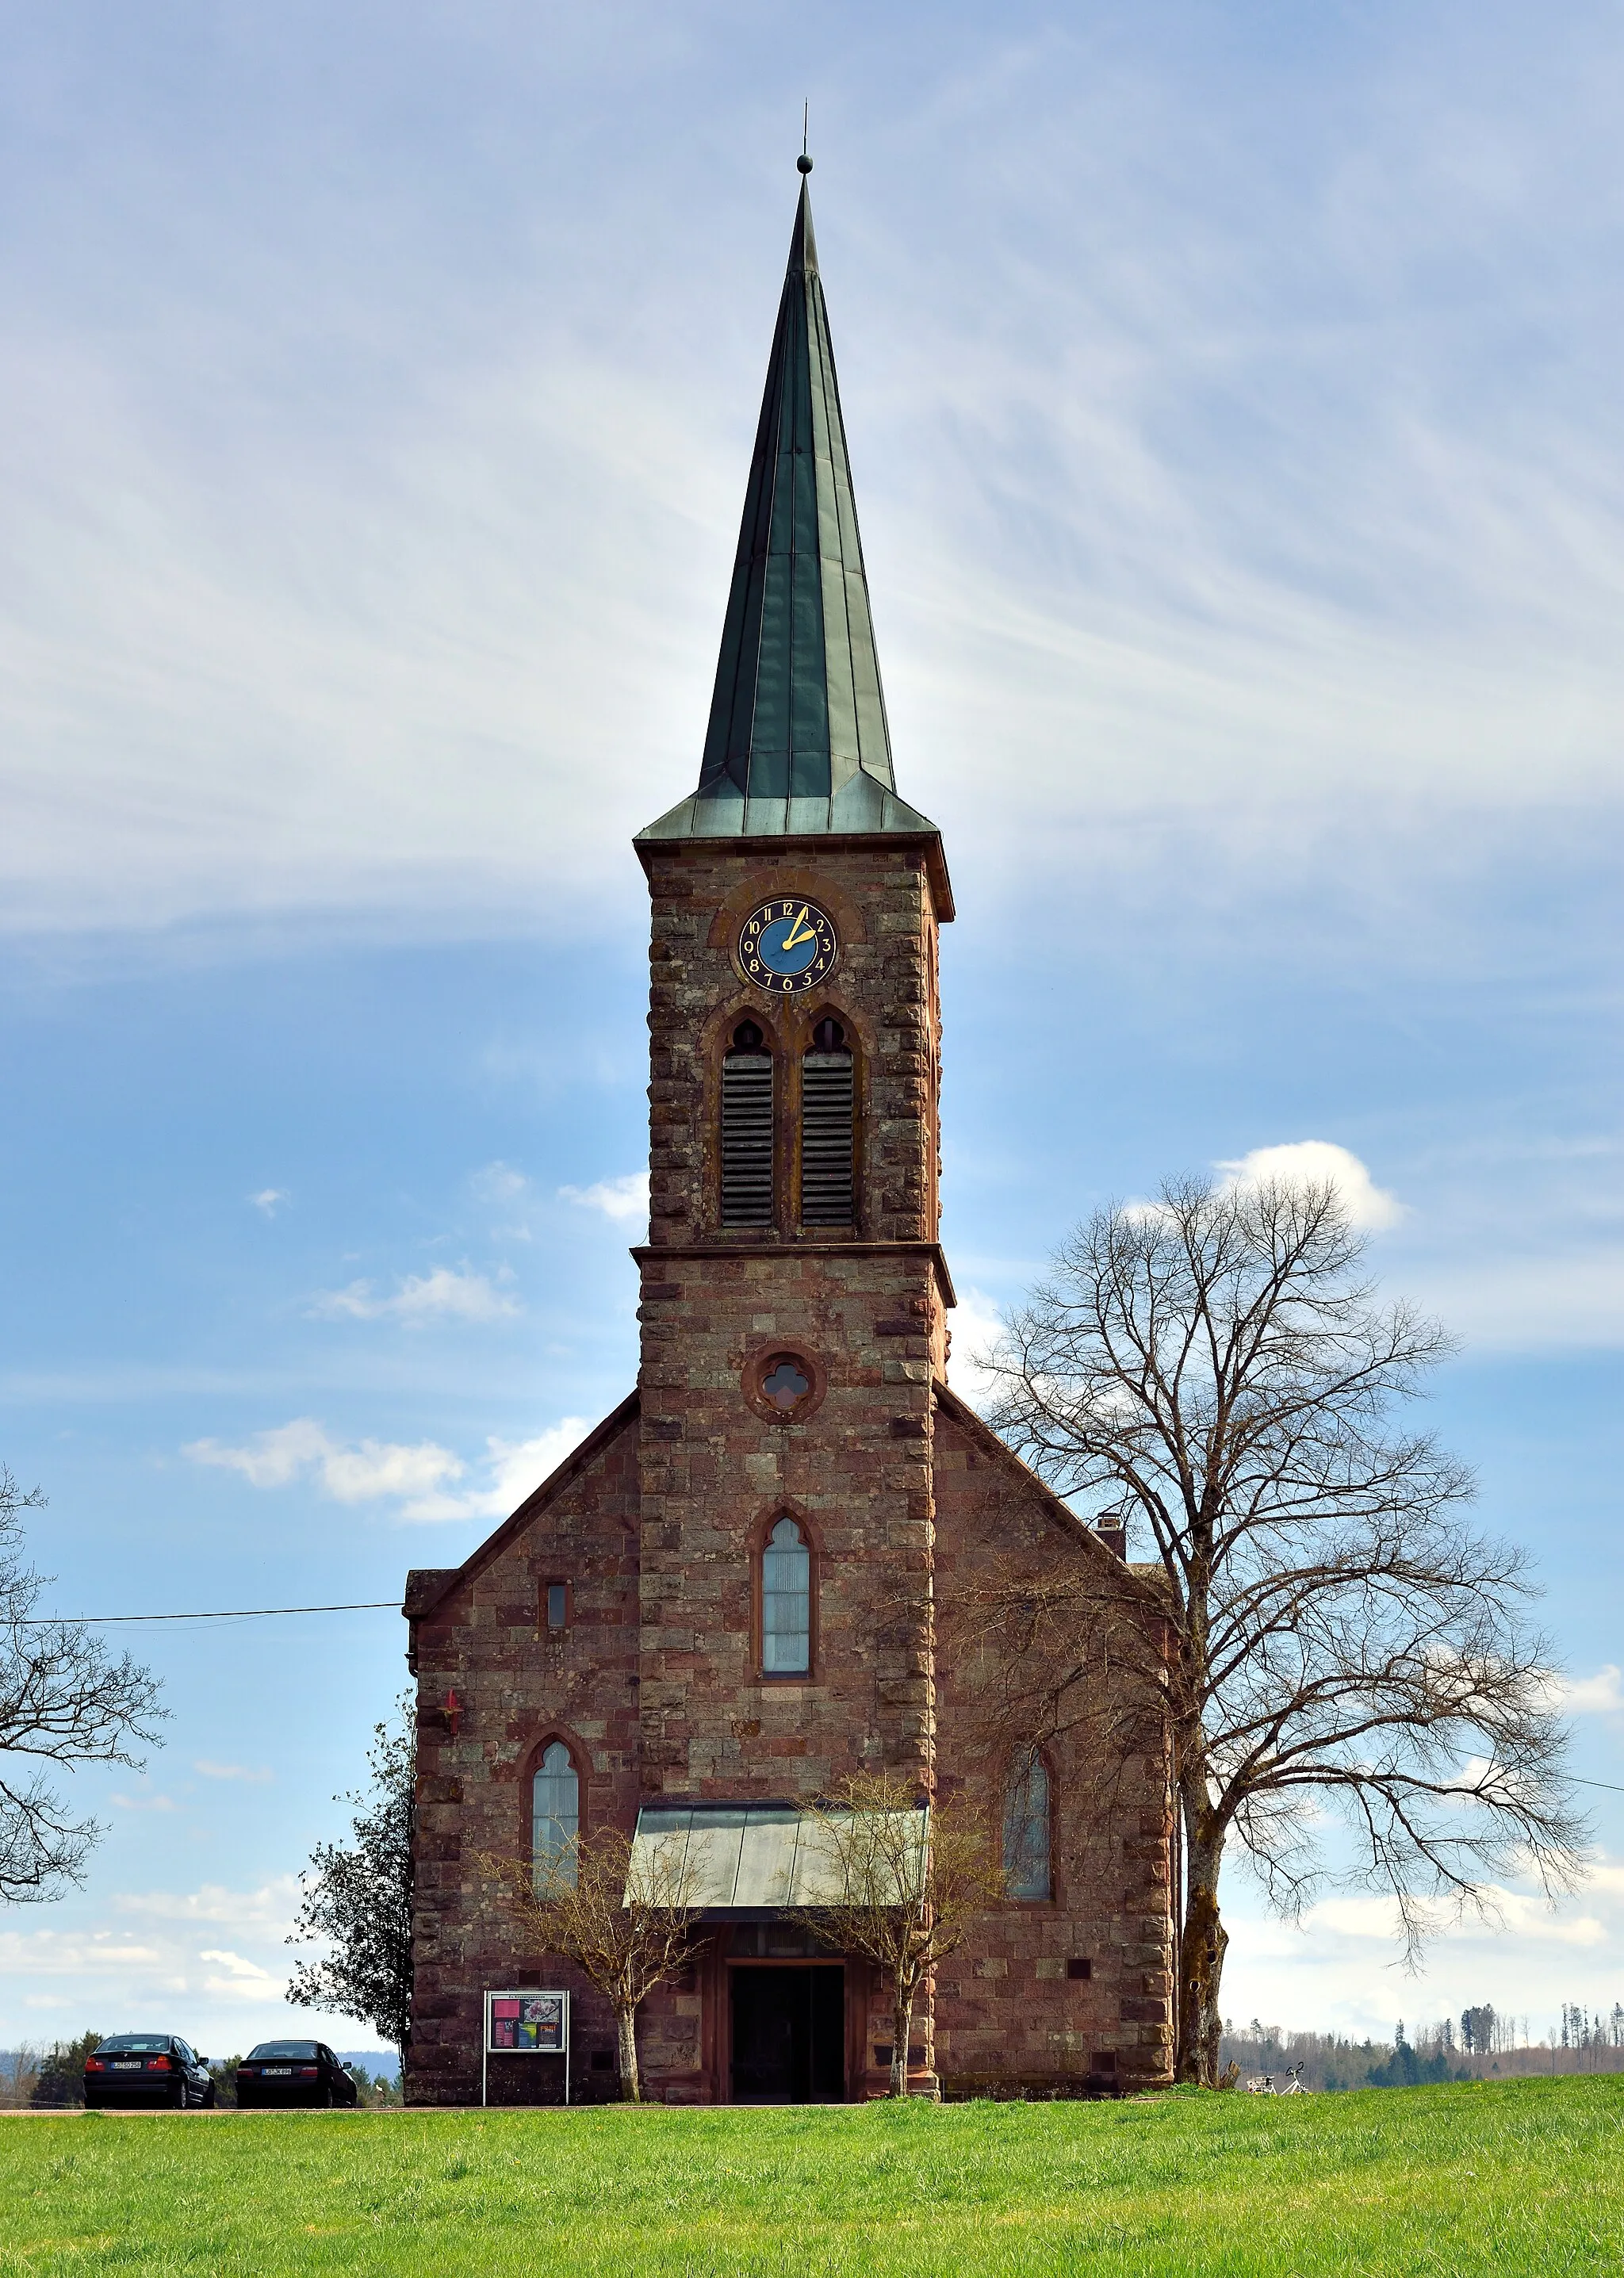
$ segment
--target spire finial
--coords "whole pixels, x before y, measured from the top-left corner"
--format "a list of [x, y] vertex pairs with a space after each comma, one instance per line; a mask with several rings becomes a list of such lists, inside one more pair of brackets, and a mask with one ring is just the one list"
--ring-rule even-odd
[[809, 98], [803, 105], [803, 145], [802, 151], [797, 161], [798, 171], [805, 177], [813, 170], [813, 162], [808, 153], [808, 130], [809, 113]]

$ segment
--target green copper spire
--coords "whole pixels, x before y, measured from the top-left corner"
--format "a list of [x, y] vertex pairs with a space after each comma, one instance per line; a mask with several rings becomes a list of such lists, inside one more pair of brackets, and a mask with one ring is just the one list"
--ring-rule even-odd
[[810, 158], [801, 157], [801, 187], [752, 461], [697, 793], [640, 835], [644, 838], [934, 829], [927, 820], [897, 799], [869, 602], [809, 203]]

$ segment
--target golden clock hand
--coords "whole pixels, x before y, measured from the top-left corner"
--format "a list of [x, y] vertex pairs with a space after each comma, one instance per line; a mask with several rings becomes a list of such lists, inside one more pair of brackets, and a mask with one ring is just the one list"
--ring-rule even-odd
[[816, 931], [810, 928], [801, 930], [808, 913], [808, 906], [803, 905], [782, 945], [785, 952], [797, 945], [803, 940], [816, 940]]

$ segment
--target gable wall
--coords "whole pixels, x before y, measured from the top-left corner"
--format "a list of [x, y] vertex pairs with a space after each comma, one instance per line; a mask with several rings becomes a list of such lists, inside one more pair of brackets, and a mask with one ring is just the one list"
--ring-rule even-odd
[[[575, 1995], [576, 2073], [590, 2066], [583, 2049], [614, 2047], [608, 2007], [577, 1977], [551, 1962], [543, 1981], [539, 1956], [525, 1962], [511, 1914], [479, 1864], [480, 1854], [529, 1855], [529, 1770], [539, 1741], [555, 1731], [570, 1740], [582, 1773], [583, 1827], [635, 1822], [638, 1731], [637, 1418], [634, 1407], [616, 1434], [477, 1571], [414, 1629], [418, 1708], [417, 1857], [414, 1928], [415, 2005], [406, 2092], [412, 2102], [444, 2104], [479, 2101], [482, 1991], [508, 1984], [566, 1984]], [[532, 2100], [558, 2088], [563, 2068], [555, 2059], [493, 2059], [491, 2101]], [[571, 1586], [571, 1621], [560, 1639], [541, 1629], [545, 1583], [563, 1578]], [[454, 1690], [462, 1705], [454, 1735], [444, 1703]]]
[[[1096, 2075], [1128, 2084], [1170, 2078], [1170, 1803], [1163, 1763], [1154, 1758], [1131, 1757], [1104, 1784], [1080, 1737], [1061, 1736], [1044, 1750], [1051, 1777], [1053, 1892], [1051, 1901], [1007, 1901], [990, 1912], [937, 1980], [935, 2009], [935, 2066], [947, 2094], [988, 2086], [1037, 2091]], [[1016, 1459], [938, 1401], [935, 1433], [936, 1586], [940, 1639], [937, 1672], [938, 1765], [942, 1793], [967, 1796], [1001, 1843], [1003, 1799], [1016, 1737], [991, 1735], [955, 1615], [1011, 1566], [1052, 1575], [1062, 1563], [1107, 1555], [1076, 1537]], [[1066, 1963], [1074, 1957], [1092, 1961], [1089, 1981], [1069, 1979]]]

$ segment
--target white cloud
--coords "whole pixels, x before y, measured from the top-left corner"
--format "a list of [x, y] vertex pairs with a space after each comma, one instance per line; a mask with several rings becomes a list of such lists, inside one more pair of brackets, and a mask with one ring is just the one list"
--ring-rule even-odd
[[463, 1474], [465, 1466], [455, 1454], [433, 1442], [389, 1443], [366, 1439], [351, 1446], [334, 1441], [316, 1419], [303, 1418], [254, 1435], [249, 1442], [234, 1448], [209, 1438], [186, 1445], [181, 1452], [196, 1463], [237, 1471], [256, 1488], [280, 1487], [314, 1473], [324, 1493], [341, 1502], [356, 1503], [391, 1497], [425, 1494]]
[[480, 1201], [503, 1205], [514, 1204], [528, 1197], [533, 1191], [528, 1177], [498, 1158], [473, 1173], [470, 1184], [475, 1197]]
[[537, 1197], [532, 1181], [503, 1161], [495, 1160], [473, 1174], [469, 1184], [474, 1201], [500, 1214], [500, 1221], [491, 1228], [494, 1239], [528, 1241], [534, 1237], [531, 1216]]
[[[1491, 1884], [1483, 1892], [1488, 1912], [1481, 1917], [1468, 1914], [1451, 1924], [1451, 1938], [1462, 1943], [1497, 1939], [1509, 1934], [1521, 1940], [1582, 1947], [1600, 1945], [1609, 1940], [1609, 1927], [1593, 1914], [1573, 1915], [1550, 1907], [1541, 1897]], [[1377, 1941], [1396, 1951], [1402, 1931], [1396, 1900], [1375, 1895], [1356, 1895], [1329, 1898], [1308, 1910], [1304, 1918], [1304, 1930], [1333, 1931], [1345, 1938]]]
[[248, 1201], [268, 1218], [273, 1218], [279, 1206], [290, 1199], [288, 1191], [268, 1188], [247, 1196]]
[[1376, 1187], [1367, 1166], [1347, 1149], [1329, 1141], [1308, 1140], [1255, 1149], [1237, 1160], [1221, 1161], [1216, 1166], [1224, 1175], [1222, 1184], [1225, 1189], [1273, 1183], [1288, 1186], [1333, 1185], [1353, 1226], [1371, 1231], [1394, 1227], [1406, 1214], [1405, 1206], [1391, 1194]]
[[615, 1222], [647, 1219], [649, 1207], [649, 1173], [645, 1171], [599, 1181], [583, 1189], [568, 1184], [558, 1189], [560, 1196], [580, 1207], [598, 1211]]
[[370, 1280], [359, 1280], [337, 1291], [321, 1294], [310, 1309], [314, 1319], [394, 1319], [412, 1327], [437, 1318], [483, 1323], [517, 1316], [524, 1309], [516, 1297], [498, 1288], [488, 1276], [469, 1270], [440, 1266], [425, 1274], [405, 1277], [392, 1296], [377, 1296]]
[[221, 1763], [202, 1759], [195, 1761], [194, 1770], [204, 1777], [213, 1780], [239, 1781], [257, 1785], [272, 1783], [275, 1776], [269, 1768], [251, 1768], [241, 1765]]
[[1624, 1713], [1624, 1678], [1618, 1665], [1606, 1664], [1591, 1678], [1565, 1681], [1560, 1687], [1560, 1706], [1570, 1714], [1600, 1713], [1606, 1714]]
[[517, 1444], [489, 1438], [486, 1461], [489, 1478], [486, 1487], [460, 1494], [430, 1493], [404, 1506], [400, 1515], [403, 1519], [424, 1522], [476, 1517], [506, 1517], [555, 1469], [582, 1440], [588, 1427], [584, 1418], [569, 1418], [535, 1438]]
[[257, 1433], [245, 1445], [231, 1448], [208, 1437], [183, 1446], [182, 1453], [195, 1463], [238, 1471], [256, 1487], [267, 1488], [287, 1485], [309, 1465], [320, 1463], [333, 1445], [320, 1425], [308, 1417]]
[[176, 1811], [179, 1808], [175, 1801], [167, 1795], [158, 1793], [149, 1796], [129, 1796], [120, 1793], [112, 1793], [109, 1800], [114, 1807], [124, 1810], [169, 1813]]
[[268, 1881], [251, 1892], [237, 1892], [224, 1884], [208, 1884], [188, 1892], [157, 1891], [117, 1896], [111, 1903], [119, 1913], [164, 1922], [202, 1922], [230, 1925], [240, 1932], [264, 1932], [280, 1937], [295, 1912], [299, 1896], [298, 1877], [287, 1875]]
[[1557, 2020], [1563, 2000], [1611, 2001], [1624, 1975], [1624, 1861], [1603, 1855], [1591, 1863], [1582, 1888], [1551, 1908], [1534, 1887], [1491, 1886], [1491, 1915], [1449, 1921], [1426, 1945], [1420, 1970], [1413, 1976], [1402, 1967], [1393, 1900], [1367, 1893], [1329, 1896], [1306, 1912], [1299, 1926], [1272, 1917], [1245, 1876], [1232, 1877], [1224, 1911], [1231, 1938], [1222, 1994], [1224, 2014], [1242, 2019], [1256, 2015], [1295, 2027], [1390, 2037], [1396, 2015], [1417, 2022], [1458, 2013], [1467, 2004], [1490, 2000], [1504, 2014], [1527, 2016], [1536, 2039]]
[[1543, 1255], [1504, 1254], [1505, 1231], [1492, 1227], [1476, 1243], [1462, 1244], [1472, 1262], [1456, 1265], [1428, 1258], [1412, 1269], [1408, 1278], [1429, 1309], [1463, 1334], [1473, 1349], [1513, 1351], [1615, 1349], [1624, 1346], [1624, 1245], [1601, 1239], [1581, 1249], [1555, 1249]]
[[[285, 1944], [299, 1903], [298, 1878], [287, 1874], [245, 1892], [218, 1884], [119, 1894], [98, 1903], [84, 1894], [68, 1901], [84, 1918], [65, 1925], [63, 1908], [25, 1927], [14, 1913], [0, 1929], [0, 2037], [37, 2040], [79, 2030], [89, 2021], [105, 2029], [171, 2016], [196, 2045], [219, 2056], [274, 2034], [314, 2030], [331, 2041], [333, 2025], [287, 2006], [283, 1998], [292, 1959]], [[352, 2027], [356, 2045], [376, 2041], [369, 2028]]]
[[203, 1979], [203, 1991], [230, 1999], [258, 2000], [280, 1994], [284, 1977], [228, 1949], [207, 1948], [199, 1950], [198, 1961], [217, 1964], [226, 1974], [211, 1973]]
[[[532, 1438], [517, 1443], [490, 1437], [478, 1467], [479, 1480], [454, 1493], [452, 1485], [467, 1478], [471, 1466], [451, 1451], [431, 1441], [412, 1445], [364, 1440], [350, 1446], [336, 1441], [316, 1419], [305, 1418], [259, 1433], [240, 1447], [204, 1439], [184, 1447], [181, 1452], [195, 1462], [239, 1472], [254, 1487], [274, 1488], [312, 1476], [325, 1494], [345, 1504], [395, 1500], [399, 1520], [416, 1523], [506, 1517], [563, 1460], [586, 1433], [586, 1419], [570, 1417]], [[269, 1777], [233, 1768], [198, 1766], [211, 1777]]]
[[447, 1478], [460, 1476], [465, 1466], [449, 1451], [432, 1442], [407, 1445], [364, 1440], [354, 1448], [335, 1450], [322, 1460], [322, 1479], [325, 1490], [339, 1502], [355, 1503], [418, 1494], [433, 1489]]
[[958, 1303], [947, 1319], [952, 1339], [946, 1372], [950, 1387], [973, 1405], [979, 1406], [994, 1390], [994, 1380], [984, 1362], [1002, 1333], [1003, 1325], [996, 1303], [976, 1288], [967, 1288], [960, 1293]]
[[[1242, 41], [1214, 102], [1199, 37], [1171, 65], [1149, 28], [1107, 58], [1084, 32], [997, 19], [928, 58], [868, 56], [890, 126], [862, 218], [838, 196], [825, 224], [845, 236], [834, 321], [865, 369], [854, 403], [899, 725], [954, 792], [1014, 751], [977, 831], [1010, 866], [1067, 862], [1104, 806], [1344, 794], [1354, 810], [1433, 785], [1513, 803], [1594, 784], [1614, 760], [1620, 539], [1608, 440], [1611, 313], [1577, 249], [1610, 210], [1604, 101], [1574, 93], [1609, 86], [1616, 47], [1590, 8], [1525, 70], [1516, 30], [1457, 41], [1404, 18], [1307, 73]], [[43, 164], [53, 291], [18, 276], [0, 428], [17, 539], [7, 757], [17, 781], [0, 913], [70, 927], [313, 906], [389, 907], [418, 928], [459, 909], [597, 929], [624, 832], [686, 789], [703, 718], [767, 328], [739, 330], [746, 278], [769, 312], [781, 232], [724, 170], [670, 196], [674, 104], [582, 57], [543, 88], [518, 29], [481, 42], [495, 67], [437, 157], [453, 170], [492, 160], [516, 86], [544, 122], [609, 84], [625, 131], [598, 153], [569, 243], [543, 226], [559, 185], [546, 164], [497, 174], [516, 257], [470, 261], [455, 229], [392, 248], [344, 226], [333, 186], [306, 180], [293, 203], [300, 293], [266, 289], [284, 246], [232, 167], [198, 157], [198, 289], [150, 256], [165, 166], [123, 164], [121, 210], [87, 219], [99, 172], [82, 146], [106, 125], [88, 103]], [[146, 322], [116, 359], [88, 318], [87, 242], [144, 279]], [[723, 12], [670, 64], [712, 102], [726, 81]], [[1515, 197], [1486, 189], [1455, 154], [1474, 139], [1514, 152]], [[428, 90], [440, 60], [405, 11], [391, 69]], [[406, 385], [382, 391], [326, 312], [342, 309]], [[276, 92], [295, 131], [322, 132], [326, 87]], [[399, 151], [376, 136], [365, 153], [385, 198], [410, 195]], [[974, 313], [943, 291], [946, 242], [978, 279]], [[918, 163], [960, 121], [952, 179]], [[1505, 354], [1532, 333], [1569, 344], [1560, 358]], [[161, 135], [133, 96], [114, 133]], [[1298, 131], [1254, 132], [1259, 97]], [[923, 231], [923, 181], [945, 219]]]

